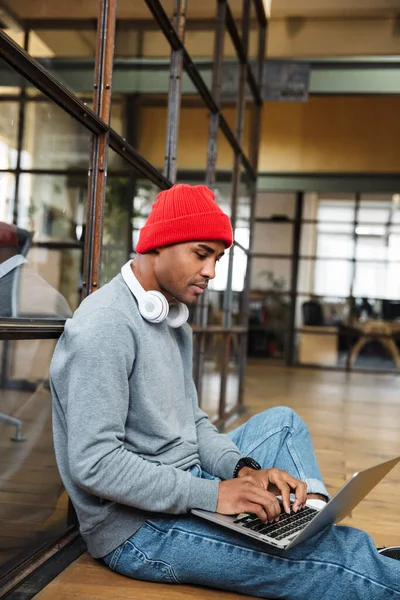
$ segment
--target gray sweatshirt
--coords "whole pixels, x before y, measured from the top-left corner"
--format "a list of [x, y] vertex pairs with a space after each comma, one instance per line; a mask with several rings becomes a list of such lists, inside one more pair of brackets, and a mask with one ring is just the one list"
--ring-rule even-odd
[[103, 557], [124, 542], [154, 513], [182, 514], [194, 508], [216, 511], [219, 481], [195, 477], [187, 470], [194, 465], [200, 465], [205, 471], [222, 479], [230, 479], [241, 454], [228, 437], [220, 434], [198, 406], [196, 390], [192, 378], [192, 333], [188, 324], [173, 330], [165, 323], [151, 324], [141, 317], [136, 300], [119, 274], [110, 282], [84, 300], [72, 318], [67, 321], [51, 362], [50, 381], [53, 398], [53, 425], [55, 452], [62, 480], [77, 512], [81, 532], [93, 557]]

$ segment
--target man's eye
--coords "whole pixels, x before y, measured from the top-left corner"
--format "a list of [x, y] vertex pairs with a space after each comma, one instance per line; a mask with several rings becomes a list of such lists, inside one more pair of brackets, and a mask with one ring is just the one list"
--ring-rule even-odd
[[207, 255], [199, 253], [200, 252], [195, 253], [200, 257], [198, 258], [205, 259], [207, 258]]

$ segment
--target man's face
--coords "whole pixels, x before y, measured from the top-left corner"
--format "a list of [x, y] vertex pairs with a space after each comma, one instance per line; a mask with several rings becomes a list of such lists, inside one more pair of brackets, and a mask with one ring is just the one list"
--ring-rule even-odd
[[160, 248], [154, 264], [154, 272], [161, 290], [167, 298], [173, 297], [188, 305], [196, 304], [200, 296], [204, 293], [209, 281], [215, 277], [215, 269], [217, 261], [224, 255], [225, 245], [219, 241], [198, 241], [178, 244], [166, 247]]

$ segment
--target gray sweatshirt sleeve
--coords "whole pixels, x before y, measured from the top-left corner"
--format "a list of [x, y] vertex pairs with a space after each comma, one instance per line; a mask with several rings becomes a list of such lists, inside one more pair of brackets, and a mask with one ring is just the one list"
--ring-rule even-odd
[[124, 447], [125, 425], [130, 400], [128, 379], [134, 365], [135, 355], [135, 341], [129, 320], [125, 315], [114, 309], [98, 309], [91, 313], [68, 321], [58, 347], [57, 364], [52, 365], [52, 382], [59, 401], [63, 407], [68, 433], [68, 462], [71, 477], [78, 486], [93, 495], [143, 510], [180, 514], [194, 507], [215, 511], [218, 495], [218, 481], [197, 478], [187, 472], [171, 466], [150, 463]]
[[225, 435], [219, 433], [209, 420], [208, 415], [198, 407], [197, 392], [193, 383], [193, 394], [194, 410], [196, 425], [200, 459], [202, 468], [209, 473], [223, 480], [232, 479], [234, 469], [237, 463], [242, 456], [239, 450], [231, 440]]

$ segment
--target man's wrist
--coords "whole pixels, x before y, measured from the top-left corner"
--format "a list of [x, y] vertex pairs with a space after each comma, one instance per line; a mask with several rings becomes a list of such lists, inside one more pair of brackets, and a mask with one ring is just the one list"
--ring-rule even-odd
[[[233, 478], [237, 478], [240, 471], [245, 467], [249, 468], [253, 470], [261, 470], [261, 467], [257, 461], [251, 457], [243, 457], [237, 463], [233, 473]], [[240, 476], [243, 477], [243, 475]]]
[[237, 474], [237, 478], [239, 478], [251, 475], [253, 474], [255, 470], [250, 467], [246, 466], [244, 466], [239, 470]]

